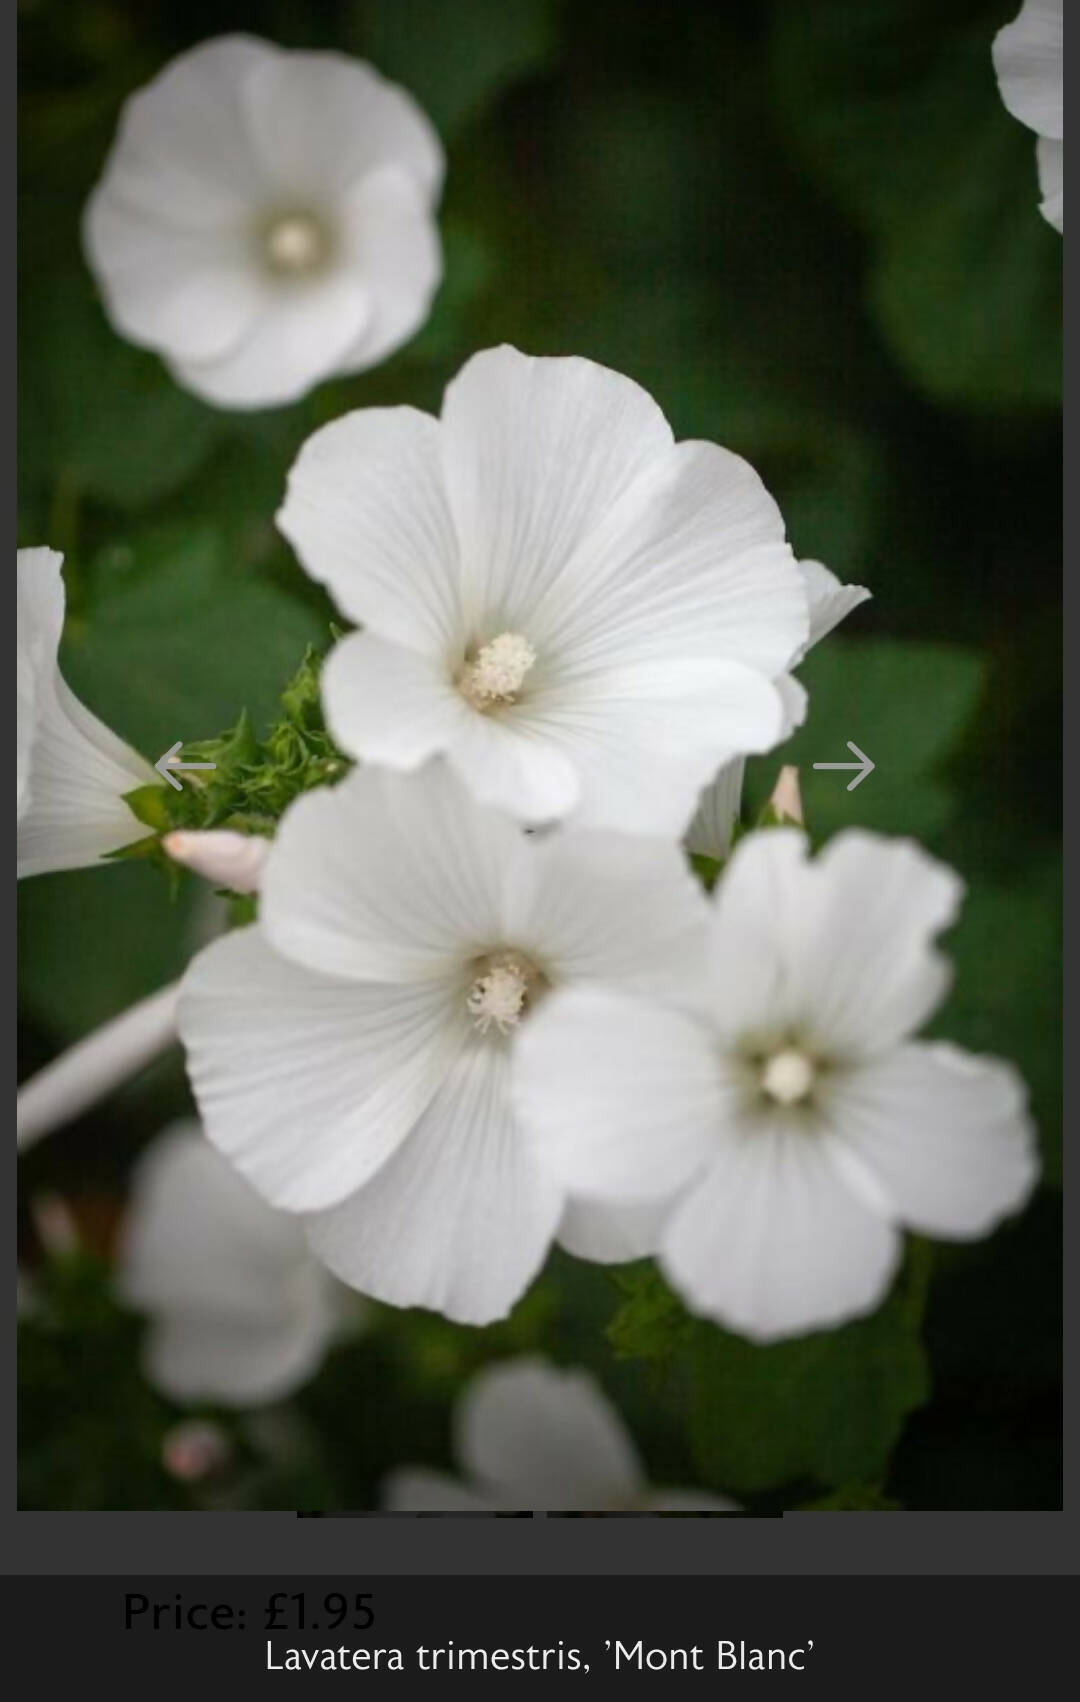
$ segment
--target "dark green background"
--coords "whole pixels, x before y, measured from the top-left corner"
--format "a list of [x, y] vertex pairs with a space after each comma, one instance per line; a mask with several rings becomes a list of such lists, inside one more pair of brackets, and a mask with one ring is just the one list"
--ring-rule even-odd
[[[76, 691], [148, 756], [230, 725], [243, 705], [264, 724], [309, 640], [325, 641], [329, 612], [271, 526], [288, 462], [314, 425], [352, 406], [407, 400], [437, 410], [442, 387], [470, 351], [507, 339], [534, 353], [585, 353], [648, 386], [681, 435], [716, 439], [752, 459], [781, 503], [794, 545], [875, 595], [804, 667], [812, 713], [793, 745], [815, 838], [853, 822], [917, 836], [964, 873], [970, 898], [952, 941], [958, 984], [937, 1030], [1017, 1060], [1032, 1086], [1047, 1181], [1025, 1214], [982, 1245], [936, 1251], [926, 1315], [929, 1379], [908, 1325], [922, 1303], [901, 1289], [872, 1325], [763, 1355], [715, 1332], [682, 1343], [664, 1297], [640, 1271], [611, 1340], [605, 1332], [625, 1295], [610, 1274], [558, 1257], [507, 1326], [473, 1333], [421, 1314], [383, 1313], [373, 1334], [340, 1351], [267, 1436], [231, 1420], [242, 1468], [218, 1492], [260, 1505], [369, 1506], [380, 1473], [402, 1459], [447, 1460], [449, 1403], [472, 1366], [523, 1346], [592, 1367], [623, 1407], [657, 1480], [708, 1480], [764, 1510], [804, 1503], [991, 1508], [1059, 1506], [1060, 240], [1038, 215], [1033, 138], [1002, 109], [989, 44], [1016, 6], [972, 0], [826, 0], [660, 5], [654, 0], [370, 0], [356, 3], [43, 0], [21, 8], [19, 542], [64, 550], [69, 607], [62, 664]], [[108, 330], [79, 251], [78, 222], [125, 97], [181, 48], [230, 28], [365, 55], [416, 93], [442, 131], [450, 160], [442, 219], [447, 274], [428, 326], [375, 373], [325, 386], [296, 407], [258, 415], [218, 414], [175, 388], [158, 361]], [[193, 1505], [158, 1466], [161, 1434], [176, 1414], [138, 1381], [135, 1325], [107, 1297], [107, 1259], [132, 1154], [188, 1100], [173, 1058], [22, 1161], [21, 1252], [52, 1301], [22, 1335], [22, 1503], [33, 1508]], [[132, 865], [26, 881], [19, 895], [22, 1071], [179, 971], [205, 923], [205, 893], [185, 884], [175, 905], [153, 867]], [[52, 1189], [72, 1199], [87, 1251], [81, 1263], [49, 1272], [25, 1202]], [[856, 793], [808, 764], [844, 758], [851, 737], [878, 765]], [[750, 800], [766, 796], [776, 758], [751, 765]]]

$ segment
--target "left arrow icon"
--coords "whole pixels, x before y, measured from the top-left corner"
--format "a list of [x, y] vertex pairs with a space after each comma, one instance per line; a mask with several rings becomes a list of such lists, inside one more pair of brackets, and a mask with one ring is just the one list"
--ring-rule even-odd
[[179, 740], [157, 760], [154, 766], [157, 772], [176, 790], [182, 790], [181, 782], [175, 775], [175, 770], [205, 769], [215, 769], [217, 764], [210, 762], [202, 762], [186, 763], [179, 760], [176, 753], [181, 750], [183, 741]]

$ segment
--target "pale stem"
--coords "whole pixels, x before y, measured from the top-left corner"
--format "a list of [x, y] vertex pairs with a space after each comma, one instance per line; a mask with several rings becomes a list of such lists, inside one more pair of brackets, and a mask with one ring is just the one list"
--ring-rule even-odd
[[17, 1147], [23, 1153], [56, 1128], [71, 1122], [166, 1050], [177, 1038], [176, 1014], [180, 982], [175, 982], [133, 1006], [79, 1042], [25, 1083], [17, 1095]]

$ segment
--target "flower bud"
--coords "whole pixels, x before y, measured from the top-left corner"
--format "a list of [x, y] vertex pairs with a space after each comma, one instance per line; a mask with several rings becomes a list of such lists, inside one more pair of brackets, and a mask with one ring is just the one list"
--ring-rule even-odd
[[264, 861], [270, 842], [262, 837], [224, 830], [204, 831], [176, 830], [165, 835], [162, 842], [165, 851], [172, 859], [217, 885], [238, 893], [250, 893], [257, 890]]

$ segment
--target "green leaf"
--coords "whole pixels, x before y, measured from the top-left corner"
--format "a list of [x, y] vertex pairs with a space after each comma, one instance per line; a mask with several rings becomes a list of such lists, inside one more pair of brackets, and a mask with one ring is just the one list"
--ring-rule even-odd
[[456, 0], [449, 6], [442, 0], [378, 0], [367, 10], [371, 20], [363, 44], [383, 73], [402, 82], [413, 93], [442, 132], [447, 135], [459, 129], [513, 83], [546, 67], [553, 58], [556, 42], [552, 0], [501, 0], [494, 7], [489, 0]]
[[[810, 695], [806, 723], [781, 750], [750, 764], [743, 820], [751, 820], [769, 796], [780, 762], [799, 765], [806, 822], [816, 841], [850, 824], [892, 833], [931, 838], [947, 822], [956, 804], [953, 789], [941, 775], [942, 764], [957, 742], [977, 704], [984, 675], [982, 661], [973, 653], [955, 646], [839, 636], [825, 638], [798, 671]], [[877, 766], [851, 793], [847, 789], [852, 773], [813, 769], [813, 763], [855, 761], [846, 743], [852, 739]]]
[[977, 1052], [1001, 1054], [1016, 1062], [1028, 1085], [1040, 1138], [1044, 1180], [1060, 1186], [1062, 1157], [1061, 1021], [1062, 975], [1062, 871], [1056, 860], [1012, 886], [975, 886], [967, 896], [958, 925], [946, 943], [956, 971], [953, 993], [935, 1022], [933, 1031]]
[[918, 1327], [902, 1283], [876, 1314], [843, 1327], [768, 1346], [759, 1346], [719, 1329], [700, 1328], [689, 1355], [687, 1371], [691, 1438], [700, 1468], [710, 1482], [747, 1493], [810, 1478], [830, 1486], [882, 1478], [908, 1414], [928, 1399], [930, 1385]]
[[862, 1484], [847, 1484], [825, 1496], [801, 1505], [794, 1511], [899, 1511], [902, 1507], [901, 1503], [884, 1495], [879, 1486]]
[[666, 1284], [652, 1263], [644, 1261], [611, 1272], [625, 1299], [606, 1330], [617, 1356], [669, 1362], [678, 1349], [692, 1341], [700, 1327], [688, 1314], [680, 1301]]
[[929, 1386], [920, 1332], [931, 1248], [915, 1240], [898, 1284], [875, 1315], [838, 1328], [763, 1347], [689, 1315], [652, 1265], [638, 1265], [617, 1274], [626, 1297], [607, 1333], [618, 1355], [654, 1362], [667, 1387], [678, 1386], [693, 1451], [705, 1480], [717, 1487], [753, 1493], [811, 1479], [830, 1487], [881, 1480], [908, 1413], [928, 1398]]
[[275, 713], [282, 683], [295, 669], [297, 656], [325, 630], [318, 616], [283, 592], [250, 575], [228, 571], [222, 544], [215, 532], [170, 529], [137, 536], [119, 549], [93, 567], [88, 605], [67, 621], [61, 665], [73, 689], [107, 722], [153, 761], [179, 738], [191, 742], [234, 722], [245, 706], [256, 723], [264, 723]]
[[[69, 275], [29, 292], [20, 313], [21, 374], [24, 391], [31, 389], [33, 430], [27, 453], [38, 455], [37, 463], [24, 461], [24, 473], [31, 482], [53, 490], [63, 480], [77, 491], [126, 509], [149, 505], [188, 482], [227, 429], [227, 419], [181, 389], [158, 358], [127, 343], [110, 329], [86, 279]], [[70, 548], [71, 539], [56, 539], [57, 547]]]
[[1006, 4], [943, 6], [936, 0], [808, 0], [805, 5], [776, 7], [773, 39], [776, 86], [789, 129], [814, 167], [872, 235], [871, 300], [884, 335], [917, 384], [941, 399], [982, 409], [1013, 404], [1057, 406], [1061, 391], [1061, 239], [1039, 216], [1034, 136], [1005, 112], [990, 59], [993, 35], [1012, 13]]
[[140, 822], [152, 828], [159, 834], [168, 830], [172, 823], [172, 817], [169, 808], [169, 789], [165, 784], [149, 783], [124, 794], [124, 800]]
[[39, 876], [18, 883], [18, 974], [20, 1009], [61, 1043], [78, 1038], [179, 975], [201, 940], [197, 921], [196, 900], [205, 905], [210, 896], [204, 884], [184, 879], [177, 903], [171, 903], [159, 870], [140, 860], [111, 862], [99, 868]]

